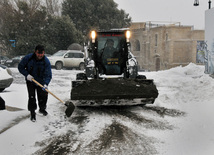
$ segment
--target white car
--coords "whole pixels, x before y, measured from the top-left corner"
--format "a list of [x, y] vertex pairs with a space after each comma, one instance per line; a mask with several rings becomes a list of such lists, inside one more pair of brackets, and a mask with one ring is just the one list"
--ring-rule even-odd
[[0, 64], [0, 92], [4, 91], [3, 90], [11, 85], [13, 81], [12, 73], [10, 69], [5, 66], [4, 66]]
[[49, 57], [47, 58], [50, 60], [51, 66], [53, 66], [58, 70], [62, 69], [63, 67], [68, 68], [77, 68], [81, 70], [84, 70], [85, 66], [84, 57], [84, 53], [79, 50], [61, 50], [57, 52], [56, 53]]

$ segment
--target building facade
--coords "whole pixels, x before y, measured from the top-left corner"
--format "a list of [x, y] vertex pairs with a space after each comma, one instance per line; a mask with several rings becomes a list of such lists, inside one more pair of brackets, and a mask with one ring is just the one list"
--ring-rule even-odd
[[214, 8], [212, 8], [205, 11], [205, 40], [207, 44], [206, 48], [207, 50], [206, 49], [205, 60], [205, 73], [212, 74], [210, 75], [214, 76], [214, 20], [213, 22], [214, 14]]
[[198, 41], [204, 41], [204, 30], [193, 30], [193, 26], [181, 26], [180, 23], [170, 24], [156, 24], [150, 22], [146, 23], [133, 23], [130, 29], [132, 31], [131, 48], [132, 52], [136, 57], [138, 61], [140, 69], [143, 69], [153, 71], [163, 70], [172, 68], [180, 65], [185, 66], [191, 62], [196, 63], [197, 55], [197, 47]]

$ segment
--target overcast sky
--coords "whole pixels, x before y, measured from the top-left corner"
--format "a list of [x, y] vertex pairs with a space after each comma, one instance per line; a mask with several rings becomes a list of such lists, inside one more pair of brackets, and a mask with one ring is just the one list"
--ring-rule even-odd
[[[124, 10], [132, 17], [132, 21], [135, 22], [157, 21], [170, 22], [181, 22], [181, 25], [187, 25], [194, 26], [194, 29], [204, 29], [205, 27], [205, 12], [208, 8], [208, 1], [210, 0], [199, 0], [199, 6], [195, 7], [193, 4], [195, 0], [113, 0], [118, 4], [118, 8]], [[213, 0], [212, 6], [214, 6], [214, 2]]]

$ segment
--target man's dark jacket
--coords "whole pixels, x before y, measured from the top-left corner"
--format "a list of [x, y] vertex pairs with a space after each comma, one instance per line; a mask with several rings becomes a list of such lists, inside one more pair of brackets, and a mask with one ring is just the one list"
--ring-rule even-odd
[[18, 68], [19, 72], [25, 76], [26, 79], [28, 74], [29, 74], [33, 76], [35, 80], [42, 84], [42, 85], [46, 84], [47, 85], [49, 84], [52, 78], [51, 66], [50, 63], [49, 59], [45, 56], [40, 60], [37, 60], [36, 57], [35, 53], [31, 53], [31, 54], [26, 55], [21, 61], [18, 66]]

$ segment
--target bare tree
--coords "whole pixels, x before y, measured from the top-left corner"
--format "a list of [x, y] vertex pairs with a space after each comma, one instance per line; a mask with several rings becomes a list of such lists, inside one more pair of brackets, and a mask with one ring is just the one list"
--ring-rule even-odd
[[46, 5], [48, 13], [53, 15], [60, 16], [61, 15], [60, 11], [61, 13], [61, 1], [57, 0], [46, 0]]
[[30, 10], [35, 10], [40, 8], [38, 7], [45, 6], [47, 9], [48, 14], [58, 16], [62, 15], [61, 14], [61, 8], [62, 0], [1, 0], [0, 3], [0, 8], [1, 6], [1, 5], [5, 4], [9, 4], [13, 6], [15, 8], [17, 8], [17, 4], [20, 2], [26, 2], [29, 6], [32, 9]]

